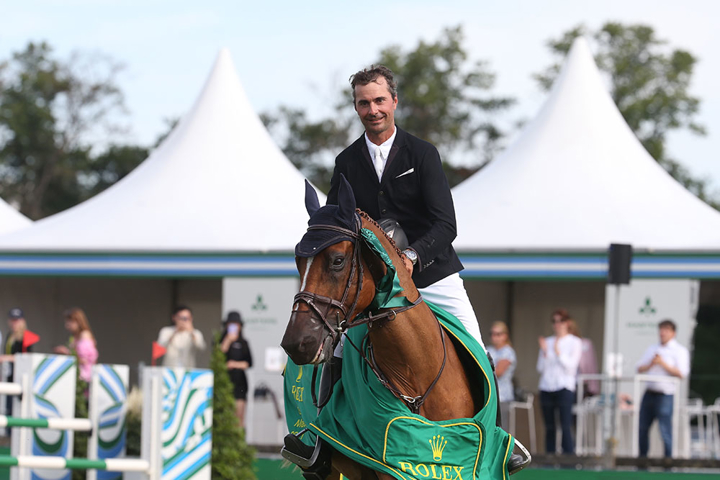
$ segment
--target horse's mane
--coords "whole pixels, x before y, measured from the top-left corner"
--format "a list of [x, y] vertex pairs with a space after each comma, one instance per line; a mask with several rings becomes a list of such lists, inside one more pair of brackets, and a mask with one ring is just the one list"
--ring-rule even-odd
[[387, 234], [377, 222], [373, 219], [365, 212], [359, 209], [355, 210], [361, 218], [375, 227], [384, 237], [390, 244], [394, 249], [398, 257], [402, 258], [403, 253], [397, 246], [393, 239], [389, 236]]

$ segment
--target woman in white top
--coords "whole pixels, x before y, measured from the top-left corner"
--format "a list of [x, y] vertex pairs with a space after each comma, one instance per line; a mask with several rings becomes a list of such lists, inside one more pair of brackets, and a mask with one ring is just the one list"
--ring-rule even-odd
[[555, 335], [545, 338], [540, 336], [539, 341], [540, 348], [537, 365], [537, 369], [540, 374], [539, 388], [541, 405], [546, 431], [546, 452], [553, 455], [556, 450], [556, 440], [555, 411], [559, 411], [560, 421], [562, 429], [562, 453], [567, 454], [574, 454], [574, 444], [572, 436], [572, 408], [575, 394], [577, 373], [582, 352], [582, 343], [580, 339], [568, 332], [568, 324], [569, 316], [565, 310], [559, 309], [552, 314], [552, 322]]

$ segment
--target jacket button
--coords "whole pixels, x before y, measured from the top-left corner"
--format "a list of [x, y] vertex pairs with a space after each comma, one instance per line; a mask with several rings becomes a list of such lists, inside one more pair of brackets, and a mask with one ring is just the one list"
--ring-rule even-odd
[[381, 212], [381, 214], [385, 214], [387, 211], [387, 209], [382, 209]]
[[384, 191], [380, 190], [379, 193], [380, 196], [384, 195]]

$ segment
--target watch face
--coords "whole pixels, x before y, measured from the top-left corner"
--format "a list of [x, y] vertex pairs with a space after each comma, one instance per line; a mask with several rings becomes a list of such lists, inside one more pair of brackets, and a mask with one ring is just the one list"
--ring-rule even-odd
[[413, 265], [417, 260], [417, 255], [414, 251], [410, 250], [406, 250], [405, 252], [404, 250], [405, 255], [413, 262]]

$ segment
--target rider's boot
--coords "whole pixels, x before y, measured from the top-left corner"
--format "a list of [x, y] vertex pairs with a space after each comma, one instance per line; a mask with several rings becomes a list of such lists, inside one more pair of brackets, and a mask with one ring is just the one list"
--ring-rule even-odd
[[513, 453], [510, 458], [508, 462], [508, 469], [510, 476], [518, 472], [526, 467], [531, 463], [532, 459], [531, 455], [521, 442], [515, 439], [515, 445], [521, 452], [517, 454]]
[[305, 430], [298, 435], [288, 434], [284, 440], [284, 445], [281, 451], [282, 456], [286, 459], [302, 468], [302, 474], [304, 479], [309, 480], [326, 480], [332, 471], [332, 466], [331, 462], [332, 450], [328, 444], [318, 437], [315, 446], [309, 446], [302, 442], [299, 437], [308, 430]]

